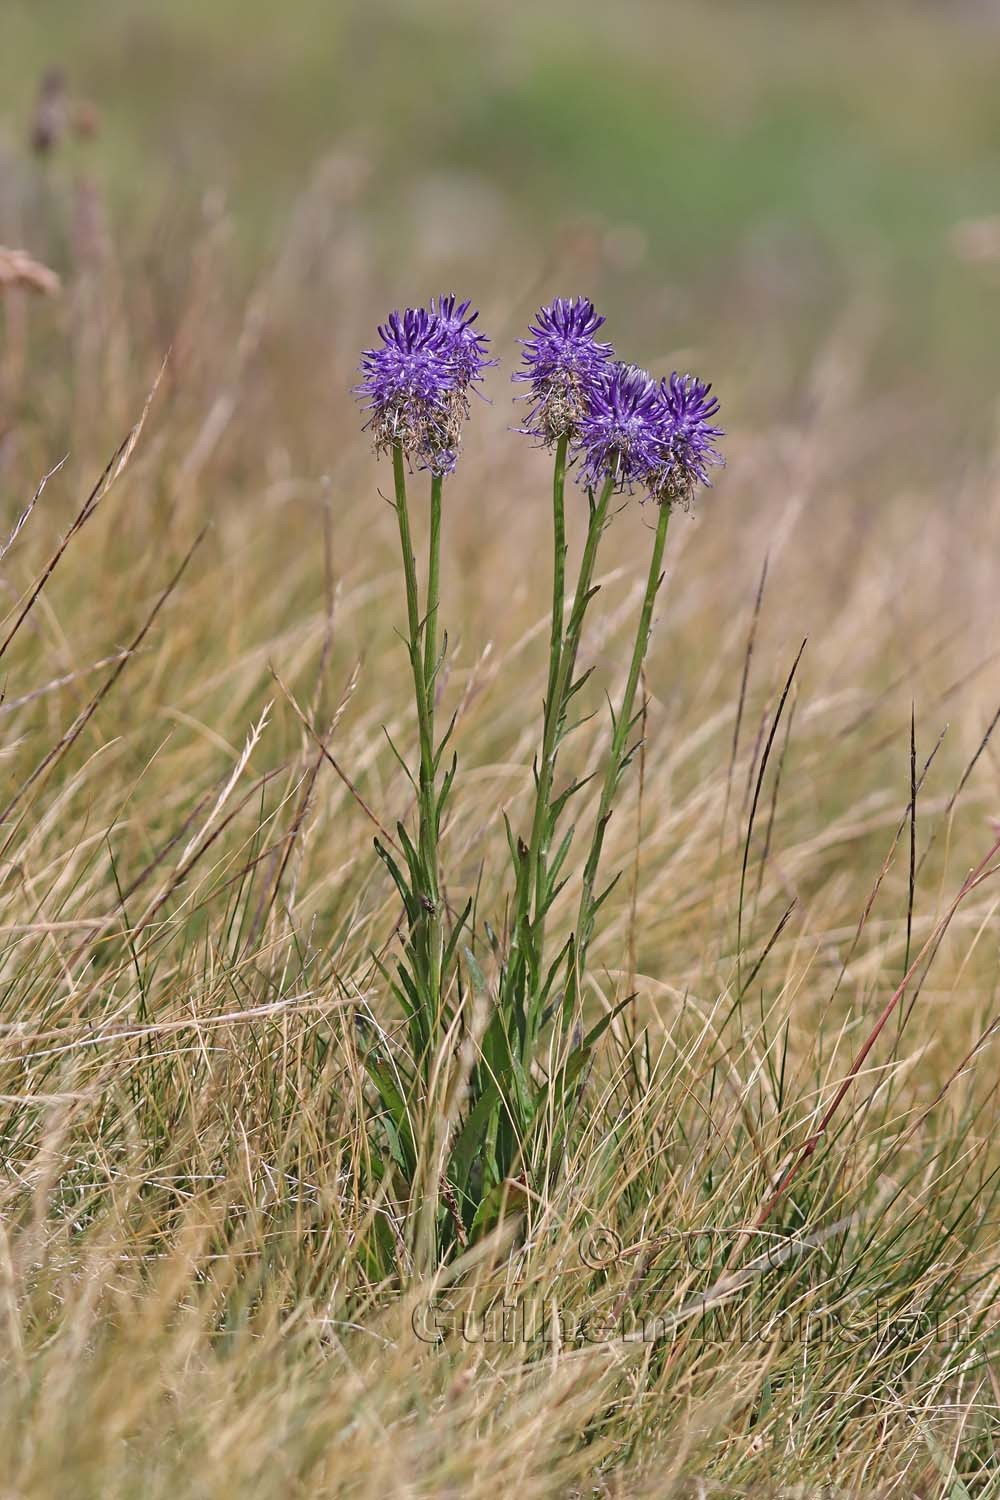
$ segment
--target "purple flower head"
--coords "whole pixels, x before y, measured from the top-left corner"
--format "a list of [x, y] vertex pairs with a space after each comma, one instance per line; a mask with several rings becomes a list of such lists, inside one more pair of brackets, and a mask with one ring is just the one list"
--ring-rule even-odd
[[447, 337], [460, 385], [465, 388], [482, 379], [482, 370], [499, 364], [498, 360], [487, 358], [488, 338], [472, 327], [479, 315], [478, 310], [469, 311], [471, 304], [468, 299], [458, 303], [454, 293], [430, 301], [430, 316], [436, 316]]
[[617, 363], [604, 372], [603, 380], [591, 390], [589, 408], [579, 424], [577, 451], [581, 459], [580, 482], [595, 488], [610, 479], [616, 490], [631, 490], [636, 483], [651, 486], [651, 478], [662, 466], [668, 430], [657, 386], [645, 371], [635, 366]]
[[589, 407], [592, 390], [600, 383], [606, 367], [614, 352], [610, 344], [597, 341], [594, 336], [605, 320], [596, 313], [590, 299], [579, 297], [572, 299], [558, 298], [548, 306], [541, 308], [529, 329], [530, 337], [522, 341], [524, 369], [515, 373], [513, 380], [530, 383], [533, 406], [522, 432], [550, 446], [563, 437], [574, 438]]
[[355, 395], [366, 403], [376, 454], [388, 451], [396, 444], [435, 474], [450, 473], [455, 467], [466, 403], [451, 336], [438, 316], [423, 309], [407, 308], [402, 314], [395, 310], [378, 330], [382, 343], [380, 347], [364, 350], [361, 359], [362, 382], [354, 388]]
[[653, 492], [658, 500], [681, 503], [688, 508], [698, 484], [709, 486], [708, 467], [725, 462], [712, 441], [724, 435], [723, 429], [710, 423], [721, 407], [718, 399], [710, 395], [711, 386], [689, 375], [674, 374], [659, 383], [658, 398], [667, 427], [667, 439], [659, 472], [653, 486]]

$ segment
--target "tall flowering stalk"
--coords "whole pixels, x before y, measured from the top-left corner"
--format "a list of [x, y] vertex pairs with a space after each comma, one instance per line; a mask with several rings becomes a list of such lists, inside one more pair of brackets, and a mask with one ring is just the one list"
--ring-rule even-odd
[[[549, 843], [555, 824], [552, 806], [552, 787], [559, 739], [570, 694], [583, 619], [590, 598], [597, 547], [606, 519], [611, 486], [604, 486], [597, 502], [590, 496], [590, 521], [569, 626], [564, 635], [566, 542], [565, 487], [568, 454], [613, 354], [613, 346], [594, 337], [605, 321], [586, 297], [559, 299], [540, 309], [526, 339], [522, 341], [524, 367], [511, 378], [529, 386], [530, 411], [522, 431], [554, 452], [552, 497], [553, 513], [553, 585], [548, 677], [544, 703], [542, 743], [536, 770], [536, 793], [526, 868], [517, 915], [522, 932], [531, 912], [534, 930], [522, 947], [537, 954], [543, 953]], [[540, 976], [535, 963], [535, 990]]]
[[[368, 423], [376, 453], [391, 453], [407, 609], [408, 639], [419, 740], [417, 848], [400, 830], [411, 879], [404, 883], [399, 867], [384, 848], [379, 849], [405, 894], [413, 944], [413, 994], [406, 992], [415, 1042], [423, 1054], [431, 1043], [441, 1011], [443, 938], [438, 851], [442, 805], [451, 783], [447, 777], [439, 790], [440, 759], [444, 746], [435, 741], [435, 714], [443, 479], [456, 468], [469, 392], [488, 364], [486, 338], [472, 327], [478, 314], [452, 296], [443, 296], [424, 308], [394, 312], [378, 330], [381, 342], [361, 355], [362, 382], [354, 389], [369, 411]], [[407, 464], [430, 472], [430, 517], [426, 599], [422, 610], [407, 493]]]
[[708, 468], [723, 461], [714, 443], [724, 433], [710, 421], [720, 409], [708, 386], [690, 376], [674, 374], [656, 385], [646, 372], [632, 366], [616, 365], [609, 373], [580, 428], [579, 444], [582, 479], [592, 484], [602, 477], [618, 491], [640, 488], [658, 507], [646, 584], [624, 692], [618, 710], [612, 714], [612, 743], [602, 782], [595, 825], [585, 867], [566, 985], [565, 1012], [570, 1015], [579, 996], [595, 915], [603, 897], [595, 893], [606, 830], [618, 785], [636, 746], [629, 743], [642, 712], [634, 712], [636, 694], [651, 635], [654, 604], [664, 576], [661, 571], [672, 507], [678, 503], [689, 508], [699, 484], [708, 484]]
[[[456, 772], [455, 759], [442, 777], [441, 764], [449, 733], [438, 743], [435, 732], [436, 683], [445, 648], [438, 649], [443, 481], [455, 470], [471, 391], [489, 364], [486, 338], [474, 328], [477, 313], [451, 295], [432, 300], [429, 307], [394, 312], [378, 330], [381, 342], [361, 355], [362, 380], [354, 392], [365, 404], [375, 452], [391, 454], [407, 613], [408, 641], [419, 741], [419, 765], [417, 777], [418, 829], [416, 845], [401, 822], [396, 827], [405, 870], [395, 854], [376, 840], [376, 850], [393, 877], [406, 911], [408, 937], [391, 986], [408, 1020], [409, 1058], [398, 1060], [373, 1047], [363, 1057], [379, 1096], [394, 1169], [404, 1174], [404, 1192], [415, 1207], [409, 1245], [417, 1270], [429, 1270], [437, 1253], [442, 1155], [447, 1138], [434, 1088], [447, 1046], [449, 969], [466, 910], [446, 945], [439, 861], [441, 818]], [[430, 474], [429, 546], [425, 597], [422, 607], [407, 493], [407, 469], [415, 466]]]

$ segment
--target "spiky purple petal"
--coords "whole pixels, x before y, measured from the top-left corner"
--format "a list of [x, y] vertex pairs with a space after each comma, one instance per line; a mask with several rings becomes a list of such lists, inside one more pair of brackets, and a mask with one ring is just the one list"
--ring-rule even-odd
[[667, 430], [657, 385], [645, 371], [635, 366], [617, 363], [603, 371], [603, 378], [591, 388], [588, 410], [580, 421], [576, 451], [580, 461], [579, 479], [584, 485], [598, 487], [610, 479], [616, 491], [631, 490], [637, 484], [645, 484], [661, 462]]
[[497, 365], [500, 361], [486, 357], [490, 339], [472, 326], [479, 316], [478, 309], [470, 312], [471, 302], [467, 299], [459, 303], [454, 293], [430, 300], [430, 314], [437, 317], [446, 335], [461, 386], [466, 387], [481, 380], [483, 370]]

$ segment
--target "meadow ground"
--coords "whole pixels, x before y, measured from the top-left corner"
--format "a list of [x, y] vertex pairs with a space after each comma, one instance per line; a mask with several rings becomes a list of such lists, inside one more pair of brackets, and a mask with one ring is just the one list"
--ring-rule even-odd
[[[859, 49], [849, 16], [762, 6], [725, 12], [725, 45], [697, 8], [678, 7], [669, 49], [654, 7], [628, 6], [628, 29], [589, 15], [568, 45], [558, 6], [540, 24], [516, 7], [505, 30], [486, 9], [300, 6], [294, 28], [225, 4], [146, 11], [107, 0], [101, 27], [60, 6], [47, 26], [15, 3], [0, 67], [0, 244], [29, 250], [62, 277], [58, 295], [0, 287], [0, 487], [4, 504], [0, 821], [0, 1494], [14, 1498], [786, 1494], [981, 1496], [1000, 1469], [995, 1301], [998, 1284], [998, 702], [995, 267], [985, 217], [995, 153], [995, 31], [978, 15], [946, 24], [932, 8], [886, 12]], [[555, 1161], [526, 1152], [487, 1231], [462, 1234], [431, 1267], [414, 1258], [416, 1203], [372, 1158], [390, 1150], [365, 1058], [401, 1055], [397, 1012], [374, 956], [399, 951], [401, 901], [372, 844], [414, 816], [412, 789], [389, 740], [411, 761], [416, 741], [390, 468], [372, 459], [348, 390], [385, 308], [454, 285], [479, 301], [497, 356], [445, 497], [442, 714], [455, 712], [459, 770], [442, 840], [447, 911], [476, 898], [474, 1008], [491, 1004], [509, 936], [507, 816], [519, 831], [528, 819], [546, 665], [551, 547], [550, 460], [510, 430], [516, 343], [540, 299], [583, 289], [605, 305], [618, 347], [654, 368], [695, 365], [723, 398], [728, 468], [672, 530], [645, 680], [644, 739], [609, 827], [606, 865], [624, 875], [601, 911], [583, 995], [588, 1025], [633, 996], [603, 1033]], [[566, 770], [601, 769], [634, 629], [654, 516], [633, 497], [610, 524], [581, 656], [588, 678]], [[24, 148], [37, 71], [63, 53], [102, 113], [101, 133], [39, 160]], [[549, 926], [571, 931], [581, 875], [572, 861]], [[773, 1193], [847, 1083], [836, 1113], [778, 1202]], [[580, 551], [586, 500], [570, 490], [570, 554]], [[426, 547], [426, 496], [412, 486], [417, 553]], [[471, 63], [457, 83], [442, 62], [449, 41]], [[887, 1025], [851, 1075], [881, 1012], [895, 999]], [[586, 787], [576, 817], [585, 831], [598, 797]], [[393, 102], [366, 111], [377, 76]]]

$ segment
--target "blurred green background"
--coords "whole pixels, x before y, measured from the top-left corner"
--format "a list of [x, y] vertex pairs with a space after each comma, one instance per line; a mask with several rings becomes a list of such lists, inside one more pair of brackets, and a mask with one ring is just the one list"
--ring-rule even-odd
[[101, 134], [92, 145], [122, 223], [166, 202], [195, 204], [209, 189], [224, 188], [250, 265], [276, 246], [291, 206], [324, 153], [345, 143], [371, 163], [365, 200], [384, 277], [406, 297], [406, 261], [415, 246], [442, 262], [496, 264], [498, 249], [520, 265], [535, 255], [539, 280], [570, 251], [585, 268], [588, 244], [600, 265], [600, 292], [617, 324], [650, 355], [679, 350], [728, 373], [746, 412], [796, 401], [803, 376], [847, 318], [863, 329], [867, 377], [877, 386], [903, 382], [923, 421], [941, 419], [929, 445], [992, 438], [1000, 373], [1000, 102], [1000, 4], [947, 2], [902, 5], [788, 0], [666, 4], [659, 0], [539, 0], [535, 4], [453, 0], [168, 0], [4, 0], [0, 52], [0, 137], [9, 155], [26, 140], [39, 75], [53, 64], [101, 111]]

